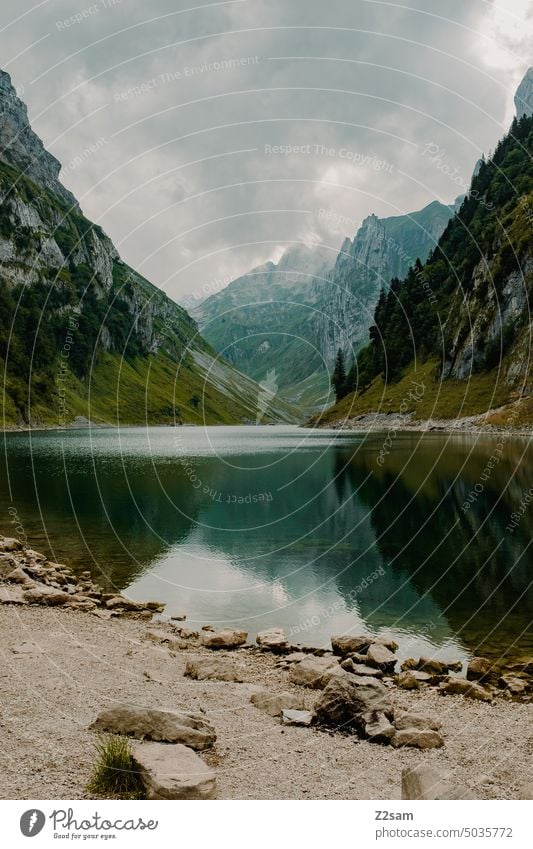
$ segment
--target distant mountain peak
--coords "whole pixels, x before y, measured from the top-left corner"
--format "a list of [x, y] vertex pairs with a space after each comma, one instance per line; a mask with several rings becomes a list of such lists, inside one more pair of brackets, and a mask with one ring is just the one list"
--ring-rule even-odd
[[533, 67], [530, 67], [524, 76], [516, 91], [514, 99], [517, 117], [520, 118], [524, 116], [529, 117], [533, 116]]

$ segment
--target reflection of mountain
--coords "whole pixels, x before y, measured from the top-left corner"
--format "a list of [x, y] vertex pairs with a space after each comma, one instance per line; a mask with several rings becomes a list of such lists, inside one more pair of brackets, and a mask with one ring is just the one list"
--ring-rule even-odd
[[[234, 436], [215, 428], [207, 434], [214, 444], [209, 454], [201, 430], [150, 430], [147, 438], [129, 430], [116, 437], [100, 431], [89, 437], [74, 434], [9, 437], [9, 471], [14, 500], [9, 501], [4, 474], [0, 478], [0, 510], [5, 518], [14, 505], [30, 542], [79, 568], [101, 572], [122, 589], [133, 583], [135, 597], [163, 598], [172, 610], [184, 609], [199, 621], [239, 621], [250, 629], [279, 623], [289, 630], [313, 616], [318, 623], [294, 641], [326, 640], [337, 629], [389, 629], [415, 634], [425, 631], [433, 644], [443, 644], [457, 634], [470, 649], [491, 653], [518, 638], [531, 621], [533, 600], [524, 555], [531, 533], [531, 519], [526, 514], [512, 535], [504, 528], [530, 484], [522, 457], [524, 443], [508, 442], [485, 484], [482, 495], [466, 513], [460, 508], [482, 475], [497, 444], [495, 439], [477, 447], [468, 439], [397, 434], [385, 466], [376, 464], [384, 435], [370, 434], [358, 446], [352, 437], [337, 435], [332, 443], [324, 430], [318, 436], [267, 428], [241, 428]], [[526, 637], [517, 653], [527, 650]], [[10, 533], [6, 520], [1, 530]]]
[[[530, 539], [530, 528], [526, 520], [510, 534], [506, 528], [511, 514], [531, 484], [525, 464], [517, 466], [523, 452], [523, 443], [507, 445], [502, 458], [487, 476], [486, 465], [498, 443], [488, 443], [486, 452], [476, 452], [469, 458], [471, 443], [451, 443], [441, 455], [442, 442], [425, 441], [414, 455], [409, 440], [401, 440], [383, 468], [376, 465], [374, 453], [357, 453], [349, 467], [355, 482], [373, 467], [374, 473], [360, 489], [361, 497], [370, 509], [377, 547], [394, 572], [407, 575], [419, 595], [430, 595], [452, 628], [473, 651], [490, 652], [498, 644], [502, 651], [516, 640], [525, 647], [528, 635], [522, 633], [533, 616], [533, 594], [526, 552]], [[483, 481], [483, 491], [473, 499], [471, 493]], [[462, 509], [470, 495], [473, 500], [468, 509]], [[430, 473], [429, 484], [423, 479]]]
[[[261, 490], [272, 494], [272, 500], [261, 504], [235, 505], [230, 511], [224, 501], [204, 503], [199, 515], [202, 526], [201, 539], [210, 550], [222, 552], [258, 580], [272, 583], [281, 582], [288, 600], [295, 601], [328, 589], [340, 595], [348, 610], [359, 612], [371, 630], [386, 626], [409, 627], [415, 619], [420, 625], [435, 620], [438, 612], [430, 595], [421, 599], [407, 572], [389, 569], [382, 552], [375, 544], [375, 534], [367, 508], [361, 500], [358, 490], [363, 483], [364, 475], [353, 480], [353, 467], [350, 462], [353, 450], [338, 446], [320, 455], [301, 453], [294, 455], [288, 464], [282, 455], [268, 455], [269, 466], [261, 472]], [[228, 471], [227, 481], [219, 481], [219, 488], [243, 498], [250, 494], [256, 474]], [[444, 622], [436, 622], [432, 638], [437, 640], [449, 638], [449, 632]], [[368, 578], [379, 569], [385, 571], [376, 578]], [[405, 611], [409, 611], [409, 624], [404, 619]], [[195, 542], [199, 536], [193, 531]]]

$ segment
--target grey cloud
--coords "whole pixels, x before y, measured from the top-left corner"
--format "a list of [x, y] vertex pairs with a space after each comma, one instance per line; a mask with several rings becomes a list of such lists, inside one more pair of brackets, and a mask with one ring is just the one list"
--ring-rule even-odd
[[[251, 0], [220, 5], [195, 3], [197, 10], [175, 14], [195, 4], [156, 0], [149, 5], [125, 0], [49, 2], [38, 7], [9, 0], [3, 4], [3, 27], [23, 12], [29, 13], [0, 33], [4, 65], [22, 91], [36, 130], [65, 167], [64, 183], [77, 194], [86, 213], [105, 227], [126, 259], [177, 299], [211, 281], [228, 279], [277, 254], [287, 242], [317, 237], [335, 253], [345, 234], [353, 236], [354, 224], [370, 212], [388, 216], [416, 209], [436, 198], [449, 203], [462, 190], [481, 151], [491, 149], [501, 134], [517, 76], [529, 64], [527, 55], [511, 69], [488, 66], [477, 34], [491, 10], [487, 3], [475, 2], [424, 3], [424, 14], [382, 2]], [[265, 152], [265, 145], [299, 148], [299, 153]], [[439, 163], [423, 154], [429, 144], [442, 151]]]

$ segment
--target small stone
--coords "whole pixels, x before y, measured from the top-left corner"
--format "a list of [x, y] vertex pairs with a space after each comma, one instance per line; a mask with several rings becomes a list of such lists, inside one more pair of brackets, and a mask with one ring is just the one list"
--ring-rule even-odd
[[312, 719], [312, 713], [306, 710], [290, 709], [283, 709], [281, 716], [281, 721], [283, 725], [290, 726], [302, 726], [307, 727], [311, 725]]
[[307, 656], [305, 659], [291, 666], [289, 674], [289, 679], [292, 683], [316, 689], [323, 689], [333, 675], [344, 674], [336, 659], [331, 657], [323, 657]]
[[212, 746], [216, 739], [216, 732], [212, 725], [202, 716], [180, 711], [141, 707], [129, 704], [123, 704], [102, 711], [90, 727], [93, 730], [126, 735], [141, 739], [183, 744], [197, 750], [202, 750]]
[[382, 743], [388, 743], [395, 734], [395, 728], [384, 713], [377, 711], [370, 711], [362, 714], [362, 730], [364, 734], [371, 742]]
[[215, 649], [231, 649], [239, 647], [245, 643], [247, 638], [247, 632], [235, 629], [227, 628], [204, 632], [202, 639], [202, 643], [206, 648]]
[[262, 690], [252, 694], [250, 700], [254, 706], [273, 717], [280, 716], [285, 709], [299, 709], [303, 708], [303, 701], [302, 697], [290, 692], [285, 692], [272, 694], [266, 690]]
[[0, 586], [0, 604], [6, 604], [25, 605], [29, 603], [25, 598], [22, 586], [18, 585], [11, 585], [9, 586]]
[[502, 675], [498, 682], [500, 687], [502, 687], [512, 695], [517, 696], [523, 695], [527, 692], [528, 688], [527, 682], [520, 678], [509, 675]]
[[32, 549], [25, 549], [24, 553], [27, 559], [34, 560], [38, 562], [46, 562], [46, 556], [40, 552], [38, 552]]
[[394, 722], [396, 729], [400, 730], [404, 730], [409, 728], [426, 729], [434, 730], [438, 731], [442, 726], [442, 722], [438, 719], [428, 714], [415, 713], [411, 712], [403, 712], [396, 716]]
[[148, 629], [145, 633], [145, 637], [152, 642], [163, 646], [171, 651], [179, 651], [188, 648], [188, 643], [182, 639], [178, 638], [175, 634], [169, 633], [161, 629], [157, 629]]
[[361, 728], [364, 724], [362, 715], [372, 711], [383, 713], [387, 716], [392, 715], [392, 706], [388, 691], [381, 682], [370, 678], [347, 674], [342, 677], [337, 676], [331, 679], [319, 697], [314, 708], [314, 716], [318, 723], [343, 730], [353, 728]]
[[406, 746], [415, 747], [421, 749], [441, 748], [444, 744], [444, 740], [440, 734], [436, 731], [428, 729], [406, 728], [407, 729], [397, 730], [391, 740], [392, 746], [396, 748]]
[[398, 643], [393, 639], [388, 637], [382, 636], [377, 636], [372, 641], [373, 644], [378, 644], [382, 645], [388, 649], [392, 653], [396, 652], [399, 648]]
[[17, 583], [23, 585], [31, 586], [35, 586], [35, 583], [29, 575], [20, 567], [16, 567], [12, 572], [7, 575], [6, 579], [7, 581]]
[[224, 658], [199, 658], [187, 661], [184, 676], [197, 680], [219, 680], [233, 682], [243, 682], [245, 679], [245, 672], [243, 667], [232, 662]]
[[369, 647], [372, 641], [372, 637], [362, 636], [343, 635], [331, 637], [331, 641], [333, 652], [337, 655], [344, 656], [355, 652], [364, 653]]
[[411, 671], [405, 670], [398, 674], [395, 679], [398, 687], [402, 689], [409, 690], [419, 690], [421, 685], [419, 680], [413, 675]]
[[19, 540], [15, 538], [5, 537], [0, 537], [0, 552], [7, 552], [18, 551], [22, 549], [22, 544]]
[[418, 663], [418, 670], [433, 674], [440, 675], [447, 674], [448, 670], [448, 666], [446, 663], [435, 658], [425, 657], [421, 657]]
[[380, 643], [373, 643], [369, 648], [366, 655], [368, 664], [382, 670], [384, 672], [392, 672], [397, 662], [397, 659], [388, 648]]
[[414, 670], [418, 668], [418, 660], [413, 658], [409, 658], [402, 662], [401, 666], [401, 670]]
[[168, 745], [152, 742], [150, 743], [137, 743], [132, 745], [132, 756], [146, 790], [147, 800], [173, 799], [188, 800], [207, 800], [216, 798], [216, 775], [193, 750], [182, 744]]
[[289, 648], [289, 644], [285, 633], [282, 628], [271, 628], [271, 629], [263, 631], [257, 634], [256, 641], [259, 646], [264, 650], [268, 650], [274, 652], [286, 652]]
[[439, 692], [443, 694], [460, 695], [480, 701], [491, 702], [493, 697], [492, 692], [486, 689], [477, 683], [456, 678], [440, 685]]
[[123, 596], [115, 596], [105, 601], [105, 604], [108, 609], [114, 609], [121, 608], [128, 611], [138, 611], [143, 610], [143, 605], [131, 599], [129, 599]]
[[298, 652], [293, 652], [285, 656], [283, 660], [288, 664], [299, 662], [306, 658], [306, 654], [304, 652], [300, 652], [296, 651]]
[[378, 678], [382, 678], [384, 673], [380, 670], [360, 663], [355, 663], [351, 658], [347, 658], [342, 661], [340, 665], [344, 670], [357, 675], [368, 676]]
[[485, 681], [490, 675], [492, 671], [492, 664], [489, 659], [482, 657], [473, 657], [468, 663], [466, 676], [469, 681]]
[[185, 621], [187, 617], [185, 613], [178, 613], [171, 616], [170, 619], [174, 621]]
[[447, 661], [447, 663], [449, 671], [454, 672], [461, 672], [463, 668], [463, 663], [459, 660], [455, 661]]

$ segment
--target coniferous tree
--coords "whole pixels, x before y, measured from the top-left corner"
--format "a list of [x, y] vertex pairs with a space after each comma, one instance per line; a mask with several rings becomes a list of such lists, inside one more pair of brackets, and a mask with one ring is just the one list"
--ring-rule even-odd
[[337, 401], [344, 396], [346, 385], [346, 375], [344, 354], [339, 347], [336, 358], [334, 370], [332, 378], [332, 383], [334, 388]]

